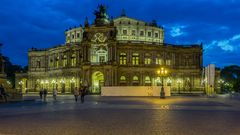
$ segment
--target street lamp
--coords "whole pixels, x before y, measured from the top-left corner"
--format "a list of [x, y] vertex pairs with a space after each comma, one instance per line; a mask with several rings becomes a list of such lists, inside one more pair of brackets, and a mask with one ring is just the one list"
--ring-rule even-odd
[[226, 82], [222, 79], [219, 79], [218, 82], [220, 85], [220, 90], [223, 91], [223, 84]]
[[62, 85], [62, 93], [65, 93], [65, 82], [62, 78], [60, 81], [60, 82]]
[[163, 85], [164, 81], [164, 75], [165, 77], [168, 73], [167, 69], [166, 69], [162, 67], [161, 69], [157, 71], [157, 73], [161, 78], [161, 80], [162, 84], [161, 82], [162, 86], [160, 92], [160, 98], [165, 98], [164, 83]]
[[70, 81], [71, 87], [71, 91], [73, 94], [73, 89], [75, 81], [75, 80], [74, 76]]
[[22, 79], [20, 82], [19, 80], [20, 90], [22, 93], [22, 87], [23, 83]]
[[42, 90], [44, 88], [43, 83], [44, 85], [44, 81], [42, 79], [40, 83], [42, 87]]
[[178, 89], [178, 94], [180, 94], [180, 88], [181, 80], [179, 79], [177, 79]]
[[53, 91], [56, 83], [56, 81], [55, 80], [52, 80], [51, 84], [52, 82]]

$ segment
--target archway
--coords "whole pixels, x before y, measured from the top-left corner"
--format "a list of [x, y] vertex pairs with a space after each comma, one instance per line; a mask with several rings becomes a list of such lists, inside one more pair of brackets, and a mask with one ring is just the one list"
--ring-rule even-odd
[[92, 76], [92, 93], [100, 93], [101, 91], [101, 86], [105, 85], [104, 84], [104, 74], [102, 72], [98, 71], [97, 71], [93, 73]]

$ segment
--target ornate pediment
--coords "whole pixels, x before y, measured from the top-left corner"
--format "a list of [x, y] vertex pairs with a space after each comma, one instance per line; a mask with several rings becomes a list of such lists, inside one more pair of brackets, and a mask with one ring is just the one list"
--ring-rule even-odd
[[107, 38], [103, 33], [97, 33], [95, 34], [94, 34], [91, 40], [92, 42], [97, 43], [102, 43], [106, 42]]

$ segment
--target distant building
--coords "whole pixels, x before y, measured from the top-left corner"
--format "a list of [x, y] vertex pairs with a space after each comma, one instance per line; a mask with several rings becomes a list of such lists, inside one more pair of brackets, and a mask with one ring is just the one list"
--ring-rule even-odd
[[[92, 93], [99, 93], [102, 86], [147, 86], [162, 85], [157, 71], [162, 67], [166, 68], [169, 72], [164, 78], [164, 85], [169, 85], [173, 91], [190, 91], [203, 90], [201, 85], [202, 63], [202, 45], [175, 45], [164, 43], [164, 28], [157, 26], [156, 21], [150, 23], [127, 17], [124, 12], [120, 17], [113, 19], [109, 19], [104, 6], [99, 6], [99, 8], [95, 13], [96, 18], [91, 26], [86, 17], [84, 26], [76, 27], [65, 31], [66, 39], [65, 44], [50, 48], [41, 50], [33, 48], [29, 50], [28, 55], [29, 65], [27, 74], [16, 74], [16, 83], [17, 89], [26, 89], [36, 92], [43, 88], [47, 88], [50, 92], [54, 87], [63, 92], [71, 92], [74, 87], [80, 87], [80, 85], [88, 85]], [[24, 85], [19, 82], [23, 81]]]

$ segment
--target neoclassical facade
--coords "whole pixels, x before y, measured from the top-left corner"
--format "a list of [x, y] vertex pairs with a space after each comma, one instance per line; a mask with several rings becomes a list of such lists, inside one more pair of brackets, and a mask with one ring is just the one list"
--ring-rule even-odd
[[155, 21], [149, 23], [131, 18], [127, 17], [123, 12], [120, 17], [113, 19], [109, 19], [104, 6], [99, 6], [99, 9], [95, 11], [95, 20], [91, 26], [86, 17], [86, 19], [83, 26], [73, 28], [65, 31], [66, 39], [65, 44], [42, 50], [31, 48], [28, 53], [29, 63], [28, 72], [24, 74], [16, 74], [16, 83], [17, 89], [32, 91], [36, 92], [43, 88], [47, 88], [50, 92], [54, 87], [63, 92], [71, 92], [74, 87], [79, 87], [82, 85], [88, 85], [92, 93], [99, 93], [102, 86], [148, 86], [161, 85], [160, 76], [157, 72], [162, 67], [168, 70], [168, 74], [164, 76], [163, 84], [171, 86], [171, 90], [192, 91], [201, 90], [202, 66], [202, 45], [175, 45], [164, 43], [164, 28], [157, 26]]

